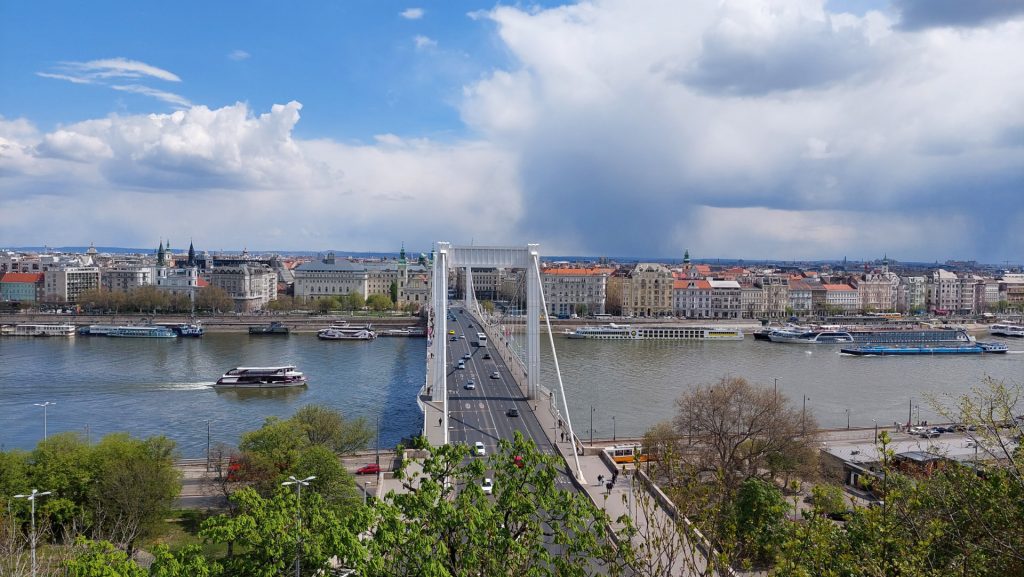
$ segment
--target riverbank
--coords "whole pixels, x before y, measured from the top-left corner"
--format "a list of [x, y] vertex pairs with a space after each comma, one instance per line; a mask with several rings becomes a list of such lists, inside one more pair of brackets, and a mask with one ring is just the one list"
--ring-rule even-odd
[[[296, 332], [315, 332], [332, 324], [344, 321], [353, 324], [371, 324], [377, 329], [402, 328], [412, 326], [423, 326], [423, 319], [417, 316], [371, 315], [334, 315], [278, 314], [269, 313], [265, 314], [240, 314], [200, 315], [195, 318], [201, 322], [206, 332], [248, 332], [249, 326], [265, 326], [272, 322], [279, 322]], [[135, 325], [151, 323], [191, 323], [194, 319], [189, 315], [172, 314], [166, 315], [134, 314], [103, 315], [34, 313], [32, 314], [12, 314], [0, 315], [0, 325], [9, 324], [56, 324], [67, 323], [80, 327], [94, 324], [117, 325]]]

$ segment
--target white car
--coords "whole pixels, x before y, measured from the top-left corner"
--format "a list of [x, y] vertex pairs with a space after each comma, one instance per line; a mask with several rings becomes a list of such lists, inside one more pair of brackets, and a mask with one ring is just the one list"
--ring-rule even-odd
[[493, 495], [493, 481], [489, 478], [485, 478], [483, 482], [481, 487], [484, 494], [489, 495]]
[[490, 378], [493, 379], [500, 379], [500, 373], [497, 371], [495, 371], [491, 373]]
[[486, 451], [485, 446], [482, 442], [478, 441], [474, 443], [474, 454], [478, 456], [486, 456]]
[[469, 380], [463, 387], [467, 390], [474, 390], [475, 388], [475, 383], [473, 380]]

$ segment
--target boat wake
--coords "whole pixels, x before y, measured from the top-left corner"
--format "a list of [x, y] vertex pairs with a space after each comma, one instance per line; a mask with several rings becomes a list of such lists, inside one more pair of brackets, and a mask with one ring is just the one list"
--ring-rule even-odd
[[205, 382], [192, 382], [170, 383], [163, 383], [158, 385], [157, 389], [162, 390], [198, 390], [212, 388], [216, 381], [207, 381]]

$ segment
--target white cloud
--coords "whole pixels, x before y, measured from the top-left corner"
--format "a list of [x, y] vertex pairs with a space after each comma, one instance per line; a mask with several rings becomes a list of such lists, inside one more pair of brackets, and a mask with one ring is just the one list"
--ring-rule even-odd
[[[300, 141], [291, 136], [302, 105], [295, 101], [256, 115], [243, 103], [217, 109], [195, 106], [169, 114], [115, 116], [69, 125], [42, 136], [25, 121], [0, 121], [0, 151], [9, 137], [20, 156], [0, 156], [0, 171], [11, 178], [0, 178], [0, 211], [6, 224], [0, 228], [0, 244], [22, 244], [43, 237], [49, 242], [95, 236], [94, 241], [146, 245], [156, 233], [154, 219], [139, 214], [158, 215], [157, 228], [216, 236], [218, 244], [209, 248], [257, 246], [291, 249], [332, 246], [381, 250], [382, 231], [400, 229], [407, 244], [426, 252], [439, 235], [457, 242], [468, 242], [474, 237], [517, 242], [516, 224], [521, 214], [514, 162], [507, 152], [483, 142], [444, 144], [385, 133], [372, 145], [345, 144], [327, 140]], [[19, 162], [18, 172], [4, 170], [4, 161]], [[30, 215], [47, 213], [46, 225]], [[422, 216], [443, 214], [443, 219]]]
[[413, 40], [415, 45], [418, 50], [424, 50], [434, 48], [437, 46], [437, 41], [434, 40], [426, 36], [420, 35], [416, 35]]
[[228, 56], [229, 60], [240, 61], [245, 60], [251, 57], [250, 53], [246, 51], [240, 49], [236, 49], [229, 53]]
[[159, 100], [182, 107], [188, 107], [191, 103], [185, 98], [176, 94], [141, 85], [133, 84], [131, 85], [112, 85], [109, 87], [115, 90], [140, 94], [153, 97]]
[[[687, 246], [693, 255], [753, 258], [868, 257], [886, 253], [900, 259], [975, 258], [997, 263], [1024, 254], [1024, 235], [1009, 234], [1024, 222], [1024, 65], [1024, 23], [1018, 15], [967, 26], [930, 26], [910, 31], [887, 13], [832, 14], [820, 0], [755, 0], [730, 4], [713, 0], [596, 0], [548, 9], [500, 7], [485, 13], [512, 62], [463, 87], [457, 109], [475, 140], [446, 144], [404, 135], [380, 134], [369, 145], [294, 138], [301, 106], [293, 102], [256, 115], [243, 104], [214, 109], [187, 105], [172, 114], [102, 118], [41, 134], [33, 128], [0, 121], [0, 198], [0, 245], [32, 236], [30, 215], [59, 193], [50, 235], [69, 234], [68, 243], [92, 240], [91, 229], [123, 231], [123, 244], [153, 237], [135, 210], [144, 203], [171, 229], [215, 231], [224, 247], [253, 246], [252, 230], [260, 230], [265, 246], [308, 249], [327, 246], [378, 249], [391, 229], [425, 249], [436, 239], [498, 243], [540, 242], [546, 254], [677, 255]], [[83, 223], [81, 206], [110, 205], [96, 223]], [[201, 203], [202, 211], [179, 211], [183, 203]], [[244, 212], [245, 226], [232, 225], [229, 217]], [[434, 41], [422, 35], [415, 45], [429, 49]], [[43, 73], [76, 75], [63, 69]]]
[[101, 84], [118, 91], [146, 95], [179, 107], [189, 106], [190, 102], [183, 96], [134, 82], [129, 84], [117, 83], [123, 80], [159, 80], [178, 83], [182, 80], [176, 75], [163, 69], [138, 61], [121, 58], [115, 58], [81, 62], [63, 62], [55, 68], [58, 72], [36, 72], [41, 77], [68, 81], [74, 84]]
[[399, 13], [401, 17], [410, 20], [416, 20], [420, 19], [424, 16], [425, 12], [422, 8], [408, 8]]

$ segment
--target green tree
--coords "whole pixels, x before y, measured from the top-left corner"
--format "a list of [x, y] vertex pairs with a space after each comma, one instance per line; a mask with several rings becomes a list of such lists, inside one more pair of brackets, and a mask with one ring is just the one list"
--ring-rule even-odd
[[138, 539], [151, 535], [156, 523], [166, 516], [180, 490], [181, 475], [174, 466], [175, 451], [173, 442], [163, 437], [154, 437], [144, 440], [133, 439], [124, 433], [107, 435], [91, 449], [92, 479], [90, 501], [95, 532], [132, 553]]
[[[558, 465], [554, 457], [542, 454], [518, 433], [513, 441], [500, 440], [497, 453], [487, 459], [470, 459], [465, 445], [448, 445], [430, 449], [415, 469], [407, 466], [398, 473], [406, 492], [390, 494], [371, 508], [364, 554], [357, 555], [357, 573], [368, 577], [417, 575], [448, 576], [488, 575], [577, 576], [598, 574], [606, 571], [615, 574], [622, 566], [607, 530], [609, 519], [584, 496], [557, 488]], [[484, 495], [480, 485], [488, 470], [493, 470], [494, 498]], [[556, 555], [544, 544], [557, 543], [563, 550]]]
[[321, 314], [325, 314], [339, 307], [339, 302], [335, 297], [329, 296], [324, 296], [317, 299], [314, 304], [315, 310]]
[[219, 287], [209, 285], [201, 288], [196, 298], [196, 306], [197, 310], [206, 311], [213, 313], [227, 312], [234, 310], [234, 301], [228, 293]]
[[149, 312], [156, 313], [161, 311], [165, 311], [169, 308], [170, 299], [166, 292], [162, 291], [154, 286], [148, 285], [135, 288], [128, 295], [128, 306], [138, 312]]
[[223, 569], [218, 562], [207, 560], [199, 546], [195, 545], [189, 545], [173, 552], [165, 545], [159, 544], [153, 550], [154, 559], [149, 569], [149, 577], [217, 577], [224, 574]]
[[781, 492], [777, 487], [757, 478], [748, 478], [741, 484], [733, 505], [733, 512], [737, 534], [740, 546], [740, 554], [745, 560], [758, 566], [763, 566], [771, 561], [777, 548], [781, 545], [785, 536], [785, 523], [788, 506]]
[[147, 572], [129, 558], [126, 553], [114, 547], [111, 543], [104, 541], [90, 541], [82, 539], [77, 542], [75, 547], [80, 550], [70, 560], [65, 563], [65, 577], [145, 577]]
[[387, 295], [375, 294], [374, 295], [370, 295], [366, 301], [366, 305], [370, 307], [372, 310], [377, 311], [391, 310], [394, 305], [392, 300]]
[[393, 303], [398, 303], [398, 293], [399, 293], [398, 289], [398, 285], [397, 281], [392, 281], [389, 287], [389, 292], [390, 298]]
[[849, 509], [843, 490], [839, 486], [828, 483], [818, 483], [812, 488], [811, 493], [814, 513], [827, 516], [841, 514]]
[[349, 454], [367, 447], [374, 434], [373, 430], [369, 427], [364, 418], [348, 419], [344, 418], [341, 413], [322, 405], [309, 404], [302, 407], [291, 417], [303, 430], [307, 438], [312, 445], [324, 445], [339, 454]]
[[356, 292], [352, 292], [345, 295], [343, 304], [345, 309], [352, 311], [361, 310], [366, 304], [362, 295]]
[[316, 488], [318, 479], [303, 488], [301, 505], [293, 488], [278, 486], [270, 497], [265, 497], [248, 488], [234, 493], [231, 497], [237, 508], [237, 515], [219, 515], [204, 521], [199, 534], [209, 543], [238, 544], [237, 554], [233, 546], [222, 562], [225, 575], [243, 575], [249, 577], [275, 577], [288, 574], [294, 565], [297, 553], [301, 552], [302, 575], [315, 576], [327, 571], [330, 558], [336, 555], [344, 559], [348, 558], [348, 552], [359, 551], [358, 534], [350, 528], [361, 524], [343, 521], [331, 507], [326, 506]]

